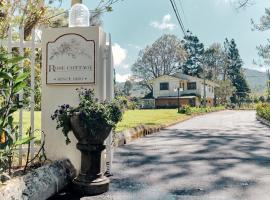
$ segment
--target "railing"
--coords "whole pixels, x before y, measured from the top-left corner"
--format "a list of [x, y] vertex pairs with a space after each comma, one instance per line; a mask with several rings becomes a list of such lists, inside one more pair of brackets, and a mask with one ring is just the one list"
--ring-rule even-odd
[[[1, 47], [5, 47], [7, 49], [8, 53], [11, 53], [13, 48], [18, 48], [20, 56], [24, 56], [25, 48], [29, 48], [31, 52], [30, 58], [29, 58], [31, 65], [30, 63], [31, 69], [31, 77], [30, 106], [30, 119], [31, 133], [33, 137], [35, 126], [35, 76], [36, 54], [36, 50], [37, 48], [41, 48], [41, 44], [38, 37], [37, 36], [37, 30], [35, 29], [32, 30], [30, 40], [25, 42], [24, 37], [24, 28], [19, 28], [10, 26], [8, 33], [7, 38], [3, 40], [0, 40], [0, 45]], [[23, 109], [20, 109], [19, 114], [19, 136], [21, 139], [24, 131], [23, 122]], [[34, 141], [33, 139], [30, 143], [30, 158], [34, 157], [35, 150], [34, 145]], [[19, 165], [22, 165], [22, 161], [23, 153], [25, 151], [21, 145], [19, 148]], [[19, 65], [22, 71], [24, 70], [24, 64], [22, 60], [19, 64]], [[19, 97], [21, 101], [23, 97], [23, 93], [20, 93]], [[13, 34], [15, 34], [19, 36], [20, 37], [16, 40], [13, 39], [16, 38]]]

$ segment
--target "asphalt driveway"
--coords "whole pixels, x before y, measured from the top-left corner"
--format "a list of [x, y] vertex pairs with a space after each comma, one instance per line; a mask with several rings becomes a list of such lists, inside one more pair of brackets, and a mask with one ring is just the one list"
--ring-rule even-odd
[[237, 200], [270, 200], [270, 129], [256, 121], [254, 111], [223, 111], [195, 118], [166, 129], [158, 133], [140, 139], [128, 145], [118, 148], [115, 153], [113, 169], [114, 175], [111, 179], [110, 193], [97, 197], [86, 197], [81, 199], [87, 200], [94, 199], [135, 200]]

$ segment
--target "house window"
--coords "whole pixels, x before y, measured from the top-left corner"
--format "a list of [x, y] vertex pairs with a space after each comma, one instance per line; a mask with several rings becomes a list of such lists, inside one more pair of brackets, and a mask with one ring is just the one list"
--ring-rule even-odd
[[183, 91], [184, 89], [184, 83], [182, 81], [180, 84], [180, 89], [181, 87]]
[[196, 82], [191, 82], [187, 83], [187, 89], [190, 90], [196, 90], [197, 89], [196, 84]]
[[160, 90], [169, 90], [169, 83], [167, 82], [164, 82], [160, 83]]

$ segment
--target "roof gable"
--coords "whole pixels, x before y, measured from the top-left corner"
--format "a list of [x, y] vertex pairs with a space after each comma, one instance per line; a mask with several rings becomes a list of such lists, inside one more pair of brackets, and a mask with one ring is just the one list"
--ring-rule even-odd
[[174, 76], [170, 75], [164, 75], [160, 76], [156, 78], [155, 78], [148, 82], [152, 83], [161, 79], [165, 78], [169, 80], [169, 79], [172, 80], [180, 80], [180, 79]]
[[[159, 80], [163, 78], [166, 78], [172, 80], [185, 80], [197, 82], [203, 83], [204, 80], [200, 78], [192, 76], [187, 75], [182, 73], [176, 73], [172, 75], [163, 75], [153, 79], [150, 81], [148, 82], [150, 83], [154, 83], [154, 82]], [[214, 87], [219, 87], [219, 85], [209, 80], [206, 80], [206, 84], [210, 85]]]

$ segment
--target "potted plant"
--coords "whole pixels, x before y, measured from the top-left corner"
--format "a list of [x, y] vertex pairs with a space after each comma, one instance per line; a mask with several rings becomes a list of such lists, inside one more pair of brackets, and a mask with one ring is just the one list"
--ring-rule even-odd
[[73, 181], [75, 190], [81, 193], [89, 195], [96, 195], [108, 191], [109, 185], [109, 180], [101, 171], [101, 154], [105, 147], [104, 142], [116, 125], [122, 118], [122, 108], [120, 102], [116, 100], [100, 102], [94, 96], [93, 90], [81, 88], [77, 90], [79, 97], [79, 105], [75, 107], [71, 107], [70, 105], [66, 104], [61, 105], [53, 114], [51, 118], [57, 122], [56, 129], [62, 128], [62, 132], [66, 139], [66, 144], [71, 143], [68, 135], [71, 130], [78, 141], [77, 147], [81, 152], [81, 167], [79, 175]]

